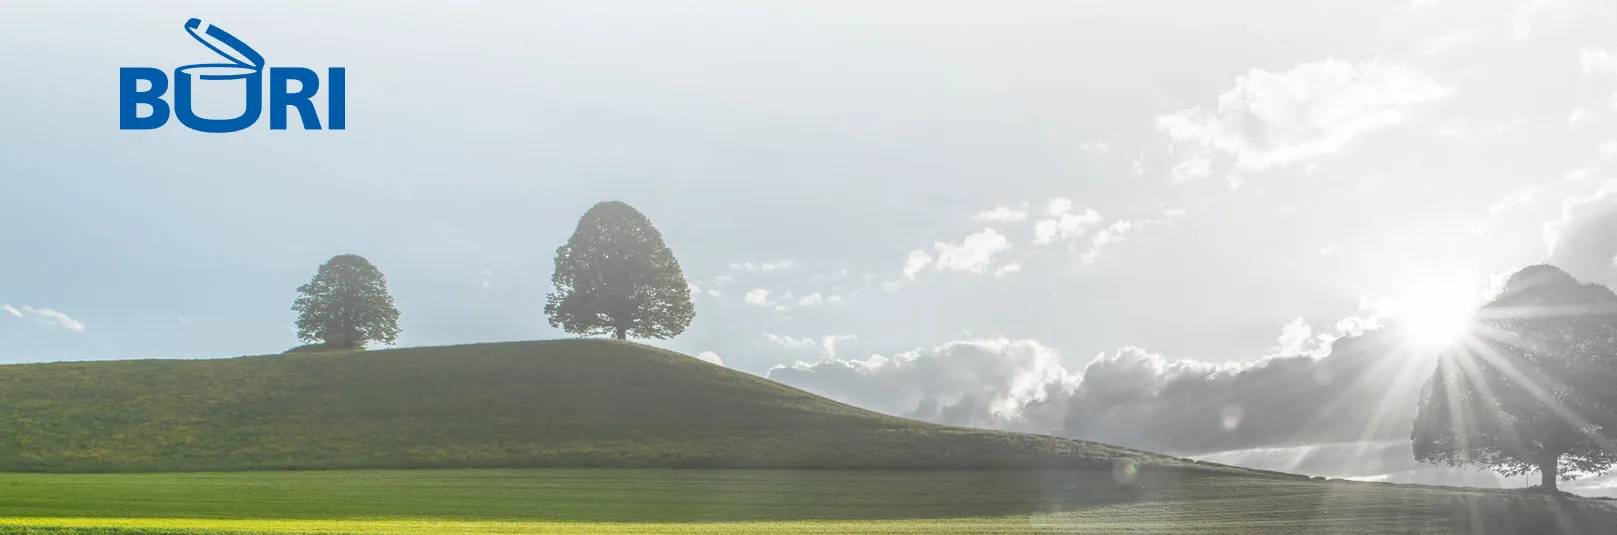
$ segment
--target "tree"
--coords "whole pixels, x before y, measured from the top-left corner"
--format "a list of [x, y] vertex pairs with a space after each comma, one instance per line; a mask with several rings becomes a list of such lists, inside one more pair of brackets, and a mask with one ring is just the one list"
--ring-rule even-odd
[[331, 347], [348, 349], [361, 348], [371, 342], [394, 344], [400, 331], [398, 324], [399, 313], [389, 292], [385, 278], [380, 270], [363, 257], [350, 254], [334, 256], [321, 266], [310, 282], [299, 287], [297, 297], [292, 308], [299, 314], [297, 322], [298, 336], [302, 341], [323, 343]]
[[1512, 276], [1499, 296], [1479, 310], [1475, 336], [1467, 344], [1444, 356], [1423, 390], [1411, 437], [1417, 461], [1487, 467], [1508, 476], [1539, 472], [1542, 490], [1556, 491], [1558, 479], [1571, 479], [1577, 473], [1599, 473], [1617, 464], [1617, 333], [1617, 294], [1598, 284], [1584, 284], [1552, 265], [1526, 267]]
[[694, 316], [689, 287], [678, 262], [648, 218], [628, 204], [611, 201], [598, 203], [585, 213], [567, 243], [557, 249], [553, 282], [556, 290], [547, 296], [545, 310], [551, 325], [571, 333], [588, 335], [609, 334], [621, 340], [629, 336], [664, 339], [678, 335], [688, 327]]

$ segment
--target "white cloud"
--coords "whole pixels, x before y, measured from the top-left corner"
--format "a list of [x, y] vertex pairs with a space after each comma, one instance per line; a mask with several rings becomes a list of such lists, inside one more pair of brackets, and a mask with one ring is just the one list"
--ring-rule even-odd
[[1000, 267], [995, 271], [994, 276], [996, 278], [1002, 278], [1015, 273], [1022, 271], [1022, 266], [1018, 263], [1010, 263]]
[[1338, 249], [1338, 245], [1332, 244], [1316, 250], [1315, 253], [1322, 256], [1334, 254]]
[[1568, 118], [1568, 123], [1575, 124], [1586, 121], [1589, 117], [1589, 113], [1586, 107], [1581, 105], [1574, 108]]
[[1188, 213], [1185, 209], [1176, 208], [1162, 210], [1163, 217], [1171, 219], [1174, 218], [1185, 217]]
[[1305, 350], [1305, 346], [1312, 338], [1312, 329], [1303, 317], [1298, 317], [1282, 326], [1282, 332], [1278, 339], [1278, 346], [1273, 350], [1276, 354], [1287, 355], [1299, 354]]
[[941, 271], [959, 271], [975, 273], [981, 273], [992, 263], [995, 255], [1011, 247], [1006, 237], [990, 228], [985, 228], [980, 232], [967, 236], [959, 245], [943, 242], [934, 243], [938, 253], [935, 268]]
[[1206, 154], [1196, 154], [1181, 161], [1172, 167], [1170, 172], [1174, 182], [1184, 182], [1205, 177], [1211, 174], [1212, 157]]
[[4, 311], [18, 318], [23, 318], [24, 316], [22, 312], [8, 304], [3, 304], [5, 305], [0, 305], [0, 311]]
[[[25, 306], [20, 311], [40, 322], [57, 326], [75, 332], [82, 332], [86, 330], [86, 325], [82, 322], [73, 318], [62, 312], [49, 308], [37, 308]], [[8, 307], [8, 311], [15, 314], [15, 310]]]
[[1587, 48], [1580, 51], [1580, 63], [1585, 77], [1595, 77], [1600, 76], [1617, 77], [1617, 54], [1601, 49]]
[[1142, 150], [1131, 165], [1131, 170], [1135, 176], [1142, 176], [1144, 173], [1144, 167], [1145, 151]]
[[801, 307], [816, 306], [824, 304], [838, 304], [842, 303], [844, 299], [840, 296], [835, 295], [825, 296], [818, 292], [813, 292], [796, 301], [796, 306]]
[[1104, 154], [1109, 152], [1112, 150], [1112, 146], [1108, 143], [1103, 141], [1091, 141], [1080, 144], [1079, 149], [1081, 152], [1093, 154]]
[[744, 295], [744, 301], [749, 305], [761, 307], [766, 307], [772, 305], [770, 298], [771, 291], [759, 288], [750, 290]]
[[1411, 9], [1423, 9], [1432, 7], [1440, 3], [1443, 0], [1410, 0], [1410, 5]]
[[721, 356], [712, 351], [704, 351], [695, 355], [697, 359], [720, 366], [725, 366], [724, 362]]
[[904, 263], [903, 272], [905, 279], [914, 280], [919, 272], [925, 268], [933, 262], [932, 256], [924, 250], [916, 250], [910, 252], [907, 256]]
[[[1133, 346], [1097, 355], [1080, 369], [1068, 369], [1069, 360], [1035, 340], [984, 339], [949, 342], [933, 348], [862, 358], [834, 359], [774, 367], [767, 377], [842, 401], [890, 414], [943, 423], [1046, 433], [1164, 451], [1210, 451], [1264, 445], [1407, 437], [1418, 391], [1426, 376], [1424, 372], [1392, 373], [1410, 366], [1406, 359], [1385, 350], [1400, 334], [1382, 334], [1373, 321], [1355, 317], [1334, 323], [1323, 332], [1300, 319], [1286, 323], [1272, 353], [1235, 365], [1192, 360], [1172, 360]], [[1250, 425], [1228, 421], [1231, 403], [1236, 407]]]
[[1019, 222], [1028, 219], [1027, 205], [1018, 208], [1014, 208], [1003, 206], [999, 206], [992, 209], [974, 214], [973, 219], [980, 222]]
[[1038, 220], [1034, 226], [1035, 236], [1033, 243], [1037, 245], [1046, 245], [1052, 243], [1057, 239], [1079, 236], [1086, 232], [1092, 227], [1102, 221], [1102, 216], [1092, 209], [1087, 209], [1081, 214], [1073, 212], [1073, 202], [1066, 198], [1054, 198], [1050, 202], [1045, 213], [1051, 218]]
[[1609, 141], [1600, 144], [1597, 148], [1598, 152], [1605, 156], [1617, 156], [1617, 140]]
[[794, 261], [789, 258], [770, 262], [738, 262], [730, 264], [730, 268], [735, 271], [750, 272], [769, 272], [788, 269], [794, 265]]
[[1131, 222], [1124, 220], [1119, 220], [1093, 236], [1091, 240], [1091, 247], [1082, 257], [1082, 263], [1086, 264], [1092, 264], [1098, 260], [1101, 249], [1108, 245], [1126, 240], [1126, 235], [1135, 227]]
[[834, 359], [837, 354], [837, 347], [839, 343], [858, 339], [853, 335], [825, 335], [817, 339], [810, 337], [801, 338], [783, 335], [779, 335], [765, 332], [764, 336], [769, 342], [785, 347], [800, 350], [816, 350], [820, 356], [826, 359]]
[[1518, 40], [1526, 40], [1531, 34], [1532, 27], [1531, 25], [1532, 19], [1547, 6], [1551, 2], [1548, 0], [1531, 0], [1522, 4], [1512, 21], [1512, 32], [1514, 37]]
[[1031, 405], [1063, 396], [1076, 387], [1076, 379], [1063, 368], [1059, 353], [1035, 341], [996, 339], [952, 342], [936, 348], [906, 352], [889, 357], [876, 355], [864, 359], [832, 360], [775, 367], [766, 374], [769, 378], [885, 413], [949, 423], [1007, 428], [1036, 427], [1046, 431], [1060, 422], [1043, 421], [1028, 410]]
[[1532, 204], [1541, 192], [1545, 189], [1537, 183], [1530, 182], [1521, 188], [1509, 194], [1500, 200], [1490, 204], [1488, 212], [1490, 216], [1496, 216], [1515, 208]]
[[1075, 204], [1068, 198], [1061, 197], [1052, 199], [1048, 202], [1046, 210], [1046, 215], [1054, 217], [1069, 213]]
[[[1233, 88], [1219, 96], [1216, 112], [1210, 113], [1194, 108], [1158, 117], [1157, 125], [1175, 141], [1193, 147], [1191, 160], [1202, 157], [1196, 150], [1215, 150], [1234, 156], [1236, 168], [1258, 170], [1290, 164], [1337, 151], [1359, 134], [1405, 122], [1413, 106], [1445, 98], [1452, 91], [1413, 67], [1380, 60], [1357, 63], [1328, 60], [1302, 64], [1279, 74], [1256, 68], [1237, 78]], [[1200, 162], [1188, 166], [1181, 175], [1189, 176], [1201, 170]]]

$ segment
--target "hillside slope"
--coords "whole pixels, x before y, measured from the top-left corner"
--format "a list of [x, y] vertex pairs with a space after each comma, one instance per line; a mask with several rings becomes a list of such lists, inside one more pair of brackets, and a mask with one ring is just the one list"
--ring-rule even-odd
[[1129, 459], [1148, 467], [1184, 467], [1177, 459], [1088, 442], [927, 424], [873, 413], [683, 355], [637, 344], [598, 340], [559, 340], [331, 353], [303, 353], [206, 360], [152, 360], [0, 365], [0, 471], [215, 471], [273, 469], [538, 467], [1008, 468], [1060, 467], [1111, 468], [1115, 459]]

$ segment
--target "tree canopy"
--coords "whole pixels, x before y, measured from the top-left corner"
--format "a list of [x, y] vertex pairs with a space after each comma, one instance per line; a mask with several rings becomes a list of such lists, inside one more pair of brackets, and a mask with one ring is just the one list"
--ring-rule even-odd
[[335, 256], [319, 267], [311, 281], [297, 288], [298, 295], [292, 308], [298, 313], [297, 327], [300, 340], [340, 348], [361, 348], [370, 343], [395, 344], [400, 331], [398, 324], [399, 312], [395, 307], [384, 276], [378, 268], [362, 256], [346, 254]]
[[1498, 297], [1480, 309], [1472, 336], [1461, 346], [1445, 354], [1423, 390], [1412, 434], [1415, 457], [1423, 462], [1486, 467], [1507, 475], [1540, 472], [1542, 489], [1555, 490], [1557, 479], [1569, 479], [1576, 474], [1602, 472], [1617, 463], [1617, 376], [1617, 295], [1602, 285], [1582, 283], [1556, 267], [1542, 265], [1525, 268], [1511, 277]]
[[682, 333], [694, 318], [694, 310], [687, 281], [678, 262], [658, 231], [647, 217], [626, 203], [610, 201], [598, 203], [585, 213], [567, 243], [557, 249], [553, 282], [555, 291], [547, 296], [545, 310], [551, 325], [571, 333], [589, 335], [610, 334], [619, 339], [629, 337], [666, 339]]

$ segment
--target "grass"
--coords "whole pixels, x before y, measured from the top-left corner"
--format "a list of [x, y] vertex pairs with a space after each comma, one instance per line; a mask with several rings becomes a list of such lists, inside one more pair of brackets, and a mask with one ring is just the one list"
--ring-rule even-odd
[[431, 534], [576, 533], [1366, 533], [1614, 533], [1617, 528], [1609, 503], [1535, 493], [1330, 482], [1195, 462], [1083, 441], [935, 425], [876, 414], [678, 354], [626, 342], [569, 340], [329, 353], [313, 352], [213, 360], [154, 360], [0, 366], [0, 473], [0, 504], [0, 534], [158, 535], [240, 533], [406, 533]]
[[1610, 533], [1617, 529], [1617, 509], [1596, 501], [1523, 492], [1316, 481], [1230, 475], [1148, 474], [1131, 484], [1119, 484], [1112, 471], [1007, 471], [547, 470], [543, 469], [155, 474], [0, 474], [0, 534], [317, 533], [490, 534], [519, 533], [1217, 533]]
[[1107, 468], [1122, 458], [1154, 467], [1207, 468], [1164, 456], [1083, 441], [935, 425], [872, 413], [683, 355], [638, 344], [598, 340], [563, 340], [327, 353], [310, 352], [210, 360], [150, 360], [0, 365], [0, 472], [142, 472], [329, 469], [595, 467], [904, 468]]

